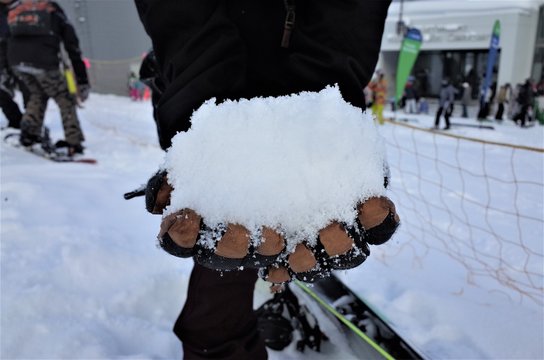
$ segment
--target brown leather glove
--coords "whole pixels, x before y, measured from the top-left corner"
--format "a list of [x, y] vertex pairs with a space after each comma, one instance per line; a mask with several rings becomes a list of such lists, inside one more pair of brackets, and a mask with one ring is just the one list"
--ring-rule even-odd
[[[275, 284], [281, 284], [289, 281], [293, 278], [306, 282], [311, 282], [329, 275], [331, 270], [348, 269], [358, 266], [367, 259], [370, 253], [368, 245], [381, 245], [390, 238], [400, 223], [394, 204], [387, 197], [374, 197], [357, 206], [358, 215], [354, 225], [350, 226], [334, 221], [320, 231], [316, 240], [311, 246], [308, 242], [298, 244], [291, 253], [286, 248], [284, 236], [274, 229], [263, 227], [257, 237], [257, 241], [253, 241], [251, 233], [243, 226], [238, 224], [221, 225], [213, 229], [206, 226], [201, 216], [191, 209], [183, 209], [164, 217], [159, 234], [159, 243], [163, 249], [174, 256], [185, 257], [193, 256], [198, 263], [209, 268], [217, 270], [232, 270], [244, 267], [259, 268], [262, 278]], [[165, 207], [169, 205], [170, 195], [173, 189], [169, 184], [166, 172], [156, 173], [149, 181], [146, 190], [146, 207], [151, 213], [162, 214]]]

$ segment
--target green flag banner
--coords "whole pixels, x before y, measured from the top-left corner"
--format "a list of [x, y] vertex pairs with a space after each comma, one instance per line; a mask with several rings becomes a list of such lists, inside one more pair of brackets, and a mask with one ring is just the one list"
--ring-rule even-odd
[[397, 104], [402, 97], [404, 89], [420, 50], [422, 42], [422, 36], [420, 31], [415, 28], [409, 28], [402, 43], [397, 69], [396, 80], [396, 93], [395, 95]]

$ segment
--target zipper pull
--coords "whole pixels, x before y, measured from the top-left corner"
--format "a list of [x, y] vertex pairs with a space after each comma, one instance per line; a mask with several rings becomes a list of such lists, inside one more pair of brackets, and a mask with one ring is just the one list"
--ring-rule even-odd
[[284, 29], [281, 44], [281, 48], [288, 48], [289, 46], [291, 34], [295, 24], [295, 0], [284, 0], [285, 5], [287, 13], [284, 24]]

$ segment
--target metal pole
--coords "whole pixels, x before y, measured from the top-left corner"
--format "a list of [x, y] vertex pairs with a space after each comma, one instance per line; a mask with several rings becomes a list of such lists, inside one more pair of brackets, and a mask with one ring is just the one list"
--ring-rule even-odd
[[399, 19], [397, 25], [397, 35], [403, 35], [404, 33], [403, 11], [404, 5], [404, 0], [400, 0], [400, 4]]

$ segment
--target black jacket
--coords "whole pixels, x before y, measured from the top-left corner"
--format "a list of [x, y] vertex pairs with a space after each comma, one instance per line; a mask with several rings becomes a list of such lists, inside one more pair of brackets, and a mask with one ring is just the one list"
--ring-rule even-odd
[[[371, 78], [378, 58], [386, 15], [391, 0], [235, 0], [135, 0], [141, 20], [152, 41], [165, 87], [156, 109], [161, 144], [163, 148], [169, 147], [171, 138], [179, 131], [186, 131], [190, 126], [190, 115], [206, 100], [215, 97], [220, 100], [284, 95], [304, 91], [319, 91], [327, 85], [338, 84], [345, 100], [361, 108], [365, 107], [363, 90]], [[281, 44], [287, 11], [285, 3], [295, 5], [295, 21], [288, 48], [282, 48]]]
[[[81, 85], [88, 84], [88, 79], [86, 69], [82, 59], [77, 36], [73, 27], [59, 5], [53, 1], [50, 1], [53, 10], [51, 16], [51, 34], [35, 36], [24, 35], [16, 36], [12, 34], [8, 41], [8, 59], [10, 66], [15, 66], [21, 64], [25, 64], [34, 67], [47, 70], [58, 69], [61, 61], [60, 52], [60, 45], [62, 43], [67, 52], [73, 67], [77, 83]], [[9, 6], [11, 16], [21, 4], [19, 0]]]

